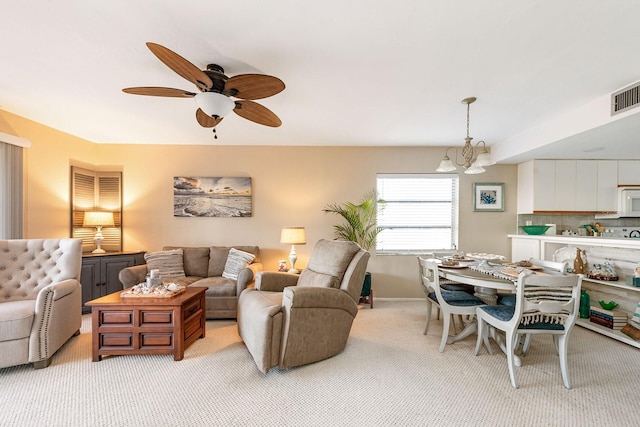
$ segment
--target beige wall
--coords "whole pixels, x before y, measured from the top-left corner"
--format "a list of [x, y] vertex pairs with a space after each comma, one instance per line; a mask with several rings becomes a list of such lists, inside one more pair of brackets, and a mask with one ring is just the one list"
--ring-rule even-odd
[[70, 232], [69, 195], [70, 159], [75, 158], [92, 165], [97, 162], [98, 145], [12, 114], [0, 110], [0, 131], [31, 140], [32, 146], [24, 151], [24, 164], [25, 168], [24, 181], [25, 203], [24, 238], [68, 237]]
[[[3, 116], [0, 111], [0, 130], [33, 140], [28, 155], [27, 237], [61, 237], [69, 234], [68, 215], [69, 165], [81, 162], [99, 165], [112, 165], [122, 169], [124, 184], [124, 250], [158, 250], [164, 245], [216, 245], [259, 244], [266, 269], [276, 269], [278, 259], [287, 258], [289, 247], [279, 243], [280, 228], [286, 225], [306, 226], [308, 244], [296, 247], [298, 255], [297, 267], [305, 267], [314, 242], [322, 238], [332, 238], [336, 217], [322, 212], [322, 208], [329, 202], [357, 201], [367, 190], [375, 187], [376, 173], [431, 173], [436, 168], [443, 154], [442, 148], [301, 147], [221, 146], [217, 141], [208, 146], [107, 145], [93, 144], [30, 122], [27, 128], [2, 129]], [[506, 234], [516, 232], [516, 165], [494, 165], [483, 175], [460, 175], [460, 248], [464, 251], [509, 254], [509, 243]], [[195, 218], [173, 217], [173, 176], [247, 176], [253, 179], [253, 218]], [[417, 264], [415, 256], [373, 256], [367, 269], [373, 273], [373, 286], [376, 297], [417, 297], [423, 296], [417, 284]], [[472, 212], [472, 182], [505, 182], [505, 213]]]

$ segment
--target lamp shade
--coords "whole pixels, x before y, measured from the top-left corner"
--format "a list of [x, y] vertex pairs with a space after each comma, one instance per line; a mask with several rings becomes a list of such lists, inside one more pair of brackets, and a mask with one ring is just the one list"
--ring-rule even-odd
[[483, 147], [479, 147], [478, 150], [478, 154], [476, 160], [477, 164], [481, 166], [490, 166], [495, 164], [496, 162], [492, 159], [490, 154], [487, 150], [487, 149]]
[[445, 156], [440, 163], [439, 167], [435, 170], [438, 172], [448, 172], [456, 170], [456, 167], [450, 159], [449, 157], [445, 155]]
[[306, 239], [305, 228], [296, 226], [294, 227], [282, 227], [280, 242], [286, 244], [297, 245], [301, 245], [306, 244]]
[[228, 97], [219, 93], [213, 92], [203, 92], [195, 95], [195, 101], [200, 109], [210, 116], [224, 117], [235, 108], [235, 102]]
[[476, 162], [472, 163], [470, 167], [466, 169], [464, 173], [467, 174], [477, 174], [484, 173], [485, 169], [476, 161]]
[[114, 219], [113, 212], [95, 211], [85, 212], [84, 216], [83, 227], [96, 227], [100, 226], [113, 227], [114, 225]]

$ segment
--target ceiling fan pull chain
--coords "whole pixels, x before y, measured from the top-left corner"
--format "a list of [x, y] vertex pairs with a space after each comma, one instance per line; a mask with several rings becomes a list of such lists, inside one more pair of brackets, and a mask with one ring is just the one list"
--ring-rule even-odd
[[214, 139], [218, 139], [217, 134], [215, 126], [213, 129]]

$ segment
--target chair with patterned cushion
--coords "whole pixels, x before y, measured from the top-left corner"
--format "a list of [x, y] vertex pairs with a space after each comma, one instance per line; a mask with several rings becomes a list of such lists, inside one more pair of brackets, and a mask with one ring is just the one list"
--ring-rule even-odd
[[[561, 273], [567, 272], [566, 271], [568, 263], [565, 261], [562, 262], [545, 260], [530, 258], [528, 261], [534, 266], [541, 267], [545, 270], [550, 271]], [[498, 304], [515, 306], [516, 298], [515, 293], [510, 293], [506, 294], [500, 293], [498, 295]]]
[[[552, 272], [562, 273], [566, 272], [568, 264], [566, 261], [553, 261], [530, 258], [529, 261], [533, 266], [542, 267], [545, 271]], [[504, 305], [515, 306], [516, 302], [516, 293], [502, 294], [498, 293], [498, 305]], [[525, 334], [522, 350], [522, 355], [526, 354], [530, 346], [531, 338], [531, 334]], [[516, 345], [516, 349], [523, 340], [521, 338]]]
[[[518, 388], [515, 371], [516, 361], [515, 351], [520, 335], [552, 334], [556, 351], [559, 355], [561, 371], [564, 384], [567, 389], [571, 389], [567, 363], [567, 353], [569, 337], [579, 311], [580, 293], [582, 275], [563, 275], [534, 274], [527, 272], [521, 272], [516, 285], [516, 306], [499, 305], [477, 307], [478, 336], [474, 354], [477, 355], [483, 342], [490, 351], [489, 336], [496, 338], [495, 330], [504, 331], [504, 350], [507, 356], [508, 366], [512, 387]], [[489, 327], [494, 328], [490, 334]]]
[[320, 240], [313, 249], [307, 266], [300, 275], [275, 272], [260, 272], [256, 274], [255, 288], [245, 289], [240, 295], [238, 303], [238, 331], [260, 371], [267, 373], [273, 366], [285, 369], [315, 362], [328, 358], [344, 350], [353, 321], [358, 311], [358, 303], [370, 254], [353, 242]]
[[424, 332], [425, 336], [430, 325], [432, 309], [434, 305], [442, 311], [443, 315], [443, 331], [439, 351], [443, 352], [446, 345], [449, 339], [449, 332], [452, 315], [473, 316], [476, 314], [476, 307], [486, 304], [482, 300], [462, 290], [455, 290], [451, 291], [442, 289], [440, 285], [440, 279], [438, 271], [438, 265], [436, 259], [426, 259], [418, 256], [421, 275], [421, 283], [427, 297], [427, 320]]

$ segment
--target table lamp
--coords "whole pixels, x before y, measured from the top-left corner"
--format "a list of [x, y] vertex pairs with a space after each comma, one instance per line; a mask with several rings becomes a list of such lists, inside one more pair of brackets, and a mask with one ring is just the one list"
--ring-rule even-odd
[[113, 227], [114, 225], [114, 219], [113, 212], [97, 211], [92, 211], [90, 212], [85, 212], [84, 216], [83, 227], [96, 227], [97, 229], [94, 239], [97, 248], [91, 252], [95, 254], [102, 254], [106, 252], [101, 247], [104, 237], [102, 234], [102, 226]]
[[297, 255], [295, 251], [295, 245], [302, 245], [306, 244], [306, 240], [305, 229], [304, 227], [295, 226], [293, 227], [283, 227], [281, 233], [281, 237], [280, 242], [286, 244], [291, 244], [291, 250], [289, 255], [289, 259], [291, 266], [289, 272], [296, 274], [300, 272], [295, 269], [295, 263], [297, 260]]

